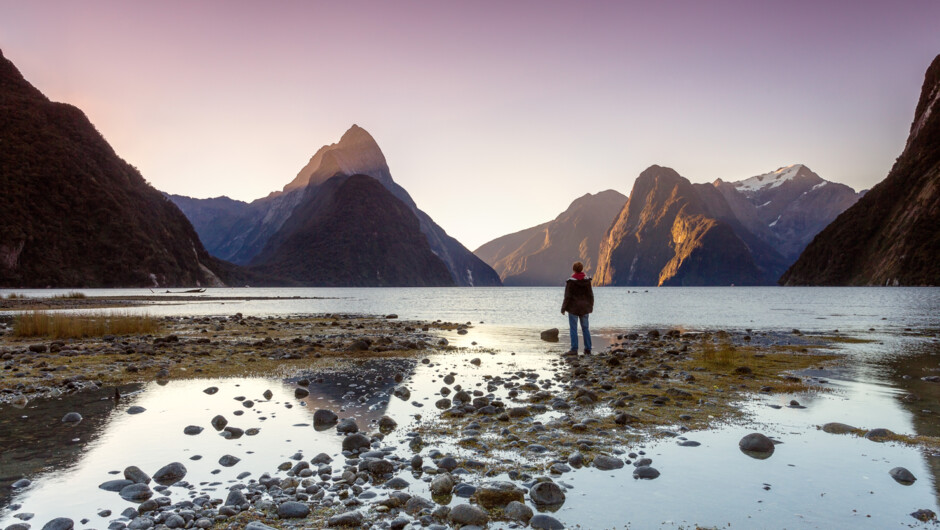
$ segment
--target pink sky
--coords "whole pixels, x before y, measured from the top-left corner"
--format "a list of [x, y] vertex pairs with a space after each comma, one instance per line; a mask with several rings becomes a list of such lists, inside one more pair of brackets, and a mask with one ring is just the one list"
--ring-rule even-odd
[[741, 179], [794, 163], [804, 163], [824, 178], [866, 189], [884, 178], [904, 144], [926, 67], [940, 50], [940, 3], [935, 0], [867, 1], [553, 2], [549, 1], [399, 2], [84, 1], [0, 0], [0, 49], [47, 97], [80, 106], [116, 150], [160, 190], [198, 197], [225, 195], [242, 200], [256, 199], [287, 184], [321, 145], [334, 142], [354, 122], [370, 131], [384, 150], [394, 177], [441, 226], [471, 249], [493, 238], [549, 220], [581, 194], [611, 188], [628, 194], [638, 173], [651, 164], [669, 165], [694, 182]]

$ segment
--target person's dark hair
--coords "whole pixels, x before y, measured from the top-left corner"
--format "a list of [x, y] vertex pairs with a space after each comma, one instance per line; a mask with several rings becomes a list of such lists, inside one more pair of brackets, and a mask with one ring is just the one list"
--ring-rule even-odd
[[583, 271], [583, 264], [579, 261], [575, 261], [572, 267], [575, 273], [579, 273]]

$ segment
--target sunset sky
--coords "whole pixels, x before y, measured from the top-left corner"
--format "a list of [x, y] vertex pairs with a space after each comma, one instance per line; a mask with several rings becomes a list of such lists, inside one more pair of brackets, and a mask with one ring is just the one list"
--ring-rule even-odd
[[394, 177], [435, 221], [471, 249], [493, 238], [552, 219], [579, 195], [611, 188], [628, 194], [638, 173], [653, 163], [671, 167], [694, 182], [740, 179], [802, 162], [824, 177], [862, 190], [882, 180], [903, 148], [926, 67], [940, 51], [940, 0], [602, 2], [508, 1], [439, 2], [339, 1], [326, 2], [168, 1], [157, 2], [0, 0], [0, 48], [32, 84], [52, 99], [78, 105], [119, 153], [160, 190], [197, 197], [226, 195], [243, 200], [255, 199], [286, 185], [321, 145], [335, 142], [353, 122], [370, 131], [384, 150]]

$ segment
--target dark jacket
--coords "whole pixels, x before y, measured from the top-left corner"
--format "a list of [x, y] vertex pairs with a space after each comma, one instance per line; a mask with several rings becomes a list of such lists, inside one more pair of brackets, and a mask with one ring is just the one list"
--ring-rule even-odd
[[570, 277], [566, 282], [564, 299], [561, 310], [579, 316], [589, 314], [593, 312], [594, 297], [591, 282], [591, 277], [578, 280]]

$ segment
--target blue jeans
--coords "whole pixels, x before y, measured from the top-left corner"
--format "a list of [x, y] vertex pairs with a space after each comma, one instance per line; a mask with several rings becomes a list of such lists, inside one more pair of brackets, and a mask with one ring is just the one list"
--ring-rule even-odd
[[592, 346], [589, 327], [589, 315], [587, 314], [579, 316], [569, 312], [568, 312], [570, 332], [571, 350], [578, 351], [578, 336], [577, 332], [579, 319], [583, 333], [585, 350], [591, 350]]

